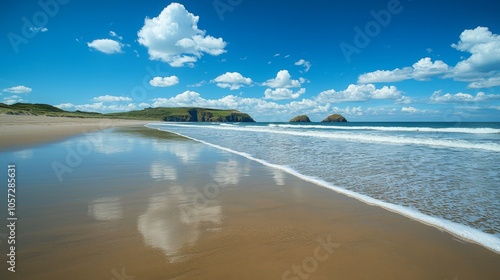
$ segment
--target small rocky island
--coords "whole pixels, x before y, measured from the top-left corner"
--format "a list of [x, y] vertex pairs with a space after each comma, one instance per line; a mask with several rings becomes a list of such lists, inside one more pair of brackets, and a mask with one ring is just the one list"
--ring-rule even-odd
[[289, 122], [311, 122], [311, 121], [307, 115], [300, 115], [298, 116], [297, 116], [291, 119]]
[[333, 114], [321, 121], [324, 122], [347, 122], [347, 121], [342, 115], [338, 114]]

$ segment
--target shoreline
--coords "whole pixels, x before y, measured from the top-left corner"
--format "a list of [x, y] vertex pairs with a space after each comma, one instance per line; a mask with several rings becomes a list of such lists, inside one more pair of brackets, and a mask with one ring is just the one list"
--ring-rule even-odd
[[[320, 179], [301, 174], [295, 170], [279, 165], [273, 164], [263, 160], [255, 158], [247, 154], [240, 152], [201, 140], [190, 137], [179, 133], [169, 131], [169, 132], [204, 144], [245, 158], [256, 162], [265, 166], [279, 170], [304, 181], [335, 192], [340, 195], [354, 199], [359, 202], [367, 205], [377, 207], [381, 209], [410, 219], [420, 223], [425, 226], [431, 227], [445, 232], [462, 241], [480, 246], [492, 252], [500, 255], [500, 241], [493, 236], [487, 234], [477, 229], [450, 221], [438, 218], [412, 210], [406, 207], [386, 202], [364, 195], [357, 193], [338, 187]], [[487, 240], [486, 244], [481, 242], [481, 240]]]
[[[345, 279], [493, 279], [500, 275], [500, 255], [479, 245], [455, 239], [453, 235], [404, 216], [339, 193], [302, 178], [252, 159], [190, 140], [168, 139], [170, 133], [165, 132], [165, 139], [150, 132], [154, 129], [127, 122], [119, 124], [125, 128], [105, 132], [107, 141], [135, 139], [141, 130], [143, 142], [138, 147], [156, 147], [152, 154], [139, 153], [140, 157], [132, 157], [129, 173], [126, 169], [115, 175], [104, 168], [88, 169], [88, 174], [80, 174], [88, 167], [80, 167], [73, 174], [75, 183], [68, 177], [60, 190], [57, 185], [39, 191], [56, 193], [64, 199], [63, 189], [79, 190], [73, 184], [82, 184], [84, 197], [73, 194], [82, 205], [82, 211], [77, 211], [62, 198], [60, 204], [48, 208], [27, 204], [23, 207], [42, 218], [50, 217], [60, 225], [39, 232], [47, 238], [57, 235], [65, 236], [65, 242], [79, 240], [66, 248], [56, 244], [50, 252], [46, 251], [48, 244], [36, 243], [41, 239], [34, 227], [30, 236], [37, 236], [20, 256], [33, 263], [24, 267], [38, 267], [48, 278], [65, 279], [70, 275], [82, 275], [80, 279], [88, 279], [110, 275], [110, 269], [126, 267], [128, 275], [143, 279], [159, 279], [180, 277], [184, 279], [225, 279], [245, 275], [256, 279], [296, 279], [293, 268], [296, 264], [304, 266], [305, 260], [312, 260], [320, 239], [328, 243], [330, 238], [336, 245], [325, 260], [316, 259], [317, 267], [311, 274], [311, 280], [335, 277]], [[190, 223], [183, 222], [178, 206], [185, 205], [196, 192], [191, 192], [191, 186], [198, 187], [200, 192], [210, 199], [211, 204], [195, 214]], [[88, 165], [109, 163], [113, 171], [116, 164], [130, 164], [114, 157], [118, 154], [102, 154], [106, 161], [89, 160]], [[219, 187], [217, 197], [211, 198], [203, 187], [211, 180], [232, 185]], [[70, 269], [64, 270], [59, 267], [49, 271], [46, 267], [53, 262], [52, 258], [72, 264]], [[73, 217], [79, 213], [84, 217], [92, 215], [100, 219], [97, 223]], [[96, 271], [86, 273], [91, 255], [96, 265]], [[98, 178], [88, 177], [96, 170], [110, 177]], [[64, 128], [78, 124], [48, 124], [43, 126]], [[46, 254], [51, 259], [29, 257], [38, 252]], [[134, 193], [124, 193], [123, 189], [133, 189], [134, 185], [142, 187]], [[52, 131], [45, 128], [37, 131], [37, 138]], [[97, 132], [98, 126], [89, 123], [81, 126], [82, 131], [92, 126]], [[33, 226], [35, 217], [24, 221], [26, 227]], [[29, 135], [34, 124], [21, 126]], [[146, 173], [135, 173], [138, 167], [144, 165]], [[85, 209], [87, 195], [92, 203]], [[211, 152], [206, 158], [199, 155]], [[131, 158], [126, 151], [124, 159]], [[72, 141], [79, 143], [76, 136]], [[113, 241], [108, 240], [112, 233]], [[221, 268], [220, 263], [228, 264]]]
[[36, 116], [14, 115], [0, 114], [0, 128], [2, 131], [2, 135], [0, 138], [0, 152], [10, 151], [52, 142], [85, 133], [116, 127], [144, 125], [152, 121], [112, 119], [81, 118], [58, 117]]

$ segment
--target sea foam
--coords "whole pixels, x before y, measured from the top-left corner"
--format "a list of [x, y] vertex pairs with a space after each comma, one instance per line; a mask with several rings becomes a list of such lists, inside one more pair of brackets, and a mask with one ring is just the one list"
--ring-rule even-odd
[[[307, 131], [285, 130], [281, 130], [270, 127], [263, 127], [253, 126], [249, 127], [241, 126], [211, 126], [210, 129], [224, 130], [243, 131], [263, 133], [270, 133], [297, 136], [323, 138], [350, 141], [373, 143], [400, 145], [418, 145], [447, 148], [472, 149], [484, 150], [496, 152], [500, 152], [500, 144], [490, 142], [478, 143], [474, 143], [469, 141], [456, 139], [447, 139], [427, 137], [410, 137], [391, 135], [384, 135], [361, 133], [340, 132], [326, 131]], [[168, 124], [169, 126], [190, 127], [207, 128], [207, 126], [176, 124]]]
[[376, 131], [399, 132], [415, 132], [438, 133], [455, 133], [478, 134], [500, 134], [500, 129], [490, 128], [462, 128], [458, 127], [446, 128], [416, 127], [378, 126], [342, 126], [320, 125], [306, 125], [284, 124], [269, 124], [268, 127], [288, 128], [295, 129], [312, 129], [310, 128], [319, 129], [342, 130], [361, 130]]

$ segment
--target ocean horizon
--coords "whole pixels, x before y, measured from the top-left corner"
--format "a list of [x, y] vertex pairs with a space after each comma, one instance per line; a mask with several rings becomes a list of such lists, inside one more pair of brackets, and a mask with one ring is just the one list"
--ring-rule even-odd
[[152, 124], [147, 127], [178, 134], [251, 159], [372, 205], [378, 206], [448, 232], [464, 240], [479, 244], [498, 253], [500, 248], [500, 122], [378, 122], [310, 123], [258, 122], [254, 123], [170, 123]]

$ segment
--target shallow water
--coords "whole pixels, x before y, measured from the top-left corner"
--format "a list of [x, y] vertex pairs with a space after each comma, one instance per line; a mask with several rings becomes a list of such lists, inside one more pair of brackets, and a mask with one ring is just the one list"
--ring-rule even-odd
[[[17, 172], [17, 213], [18, 219], [16, 251], [17, 270], [15, 274], [7, 271], [5, 265], [0, 272], [0, 279], [283, 279], [297, 265], [301, 266], [315, 254], [319, 245], [331, 239], [335, 247], [313, 269], [307, 268], [309, 279], [366, 279], [367, 274], [372, 279], [445, 279], [478, 277], [482, 279], [496, 279], [500, 272], [497, 267], [499, 255], [478, 246], [458, 242], [446, 234], [388, 212], [365, 205], [287, 174], [286, 170], [272, 168], [229, 152], [164, 132], [139, 127], [118, 129], [86, 134], [50, 144], [1, 154], [1, 165], [15, 164]], [[0, 233], [1, 262], [6, 264], [5, 227]], [[0, 204], [2, 213], [7, 208], [3, 198]]]
[[[65, 269], [76, 271], [82, 262], [100, 258], [101, 252], [111, 254], [122, 249], [113, 248], [110, 234], [118, 239], [123, 238], [142, 239], [130, 246], [145, 245], [139, 251], [149, 248], [159, 251], [163, 256], [154, 260], [173, 263], [183, 258], [182, 248], [197, 242], [206, 230], [218, 228], [223, 216], [223, 210], [217, 202], [219, 197], [206, 197], [203, 192], [209, 183], [219, 189], [235, 187], [247, 168], [234, 160], [236, 156], [171, 134], [162, 133], [143, 127], [133, 129], [125, 128], [85, 134], [59, 142], [2, 154], [2, 165], [14, 164], [16, 168], [17, 190], [16, 194], [18, 224], [17, 231], [18, 279], [47, 279], [65, 274]], [[120, 267], [106, 266], [113, 262], [97, 265], [97, 272], [79, 273], [78, 279], [112, 278], [114, 271], [120, 271]], [[2, 199], [2, 213], [8, 207]], [[2, 253], [5, 246], [7, 242], [2, 242]], [[6, 236], [3, 229], [1, 237]], [[71, 251], [76, 253], [70, 258]]]
[[447, 123], [401, 123], [293, 124], [273, 123], [243, 124], [158, 124], [150, 127], [174, 132], [224, 147], [276, 165], [292, 169], [302, 175], [316, 178], [332, 186], [375, 199], [379, 205], [390, 203], [390, 209], [446, 229], [466, 239], [472, 240], [499, 251], [500, 247], [500, 123], [467, 123], [459, 125]]

